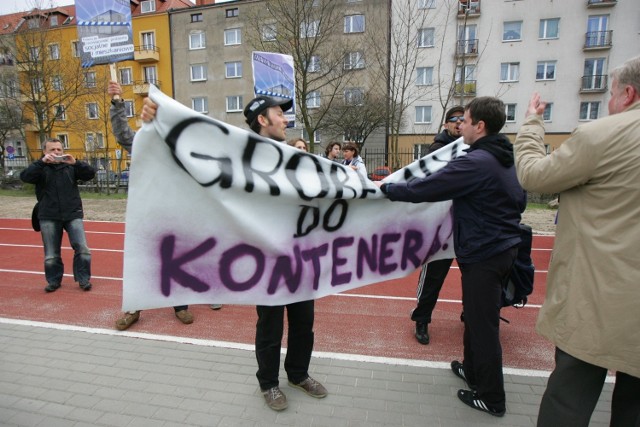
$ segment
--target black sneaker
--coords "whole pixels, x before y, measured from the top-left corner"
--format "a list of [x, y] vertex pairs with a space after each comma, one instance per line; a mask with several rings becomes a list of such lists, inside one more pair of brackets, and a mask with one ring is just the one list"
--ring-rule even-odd
[[93, 285], [89, 282], [83, 283], [85, 284], [80, 283], [79, 286], [82, 290], [87, 291], [91, 290], [92, 286]]
[[417, 340], [420, 344], [426, 345], [430, 343], [430, 338], [428, 332], [428, 324], [426, 323], [420, 322], [416, 322], [415, 336]]
[[458, 377], [462, 379], [471, 390], [475, 391], [477, 388], [477, 386], [469, 383], [464, 372], [464, 369], [463, 364], [458, 361], [452, 361], [451, 364], [451, 369], [454, 374]]
[[44, 289], [47, 293], [53, 292], [60, 288], [62, 284], [58, 283], [49, 283]]
[[503, 417], [506, 411], [505, 408], [497, 408], [489, 405], [478, 397], [478, 395], [476, 391], [460, 389], [457, 394], [459, 399], [464, 403], [472, 408], [480, 411], [485, 412], [493, 416], [499, 417]]

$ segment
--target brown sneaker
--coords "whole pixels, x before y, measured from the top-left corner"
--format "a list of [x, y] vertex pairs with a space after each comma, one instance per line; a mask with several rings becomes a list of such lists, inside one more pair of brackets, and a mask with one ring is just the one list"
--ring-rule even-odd
[[192, 324], [194, 319], [192, 314], [186, 309], [175, 312], [176, 317], [184, 324]]
[[140, 315], [140, 311], [135, 311], [133, 312], [126, 312], [123, 317], [117, 319], [116, 324], [116, 329], [120, 330], [120, 331], [128, 329], [131, 325], [139, 320]]
[[268, 406], [272, 409], [276, 411], [281, 411], [287, 408], [288, 406], [286, 395], [280, 390], [278, 386], [276, 386], [262, 392], [266, 402]]
[[289, 381], [289, 385], [295, 388], [297, 388], [303, 391], [309, 395], [315, 398], [323, 398], [327, 396], [328, 392], [324, 386], [317, 381], [310, 377], [309, 377], [302, 382], [301, 383], [295, 384]]

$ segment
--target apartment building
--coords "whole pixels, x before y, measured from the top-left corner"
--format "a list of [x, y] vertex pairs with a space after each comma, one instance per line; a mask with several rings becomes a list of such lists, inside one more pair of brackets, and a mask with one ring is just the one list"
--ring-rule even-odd
[[[414, 77], [416, 88], [426, 85], [435, 89], [411, 101], [412, 119], [404, 128], [401, 146], [408, 147], [429, 143], [438, 130], [446, 107], [466, 103], [475, 96], [497, 96], [506, 103], [507, 121], [504, 130], [511, 137], [515, 136], [523, 120], [531, 93], [537, 90], [549, 104], [544, 114], [549, 150], [554, 149], [581, 123], [606, 116], [609, 93], [608, 70], [639, 54], [640, 36], [640, 2], [608, 0], [417, 0], [415, 4], [416, 12], [427, 12], [429, 16], [414, 30], [418, 33], [428, 31], [432, 36], [423, 46], [424, 54], [416, 66]], [[436, 85], [440, 85], [439, 95], [434, 95]], [[434, 77], [425, 80], [425, 75]]]

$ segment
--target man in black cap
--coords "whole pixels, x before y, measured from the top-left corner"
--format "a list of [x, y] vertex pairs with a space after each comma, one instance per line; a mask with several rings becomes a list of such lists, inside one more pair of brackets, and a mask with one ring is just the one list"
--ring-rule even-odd
[[[453, 259], [440, 259], [423, 265], [419, 278], [417, 289], [418, 304], [411, 314], [411, 319], [416, 322], [415, 337], [420, 344], [427, 345], [430, 341], [428, 330], [428, 324], [431, 323], [431, 316], [437, 302], [438, 297], [449, 270], [452, 263]], [[461, 136], [460, 127], [464, 118], [464, 107], [460, 106], [454, 106], [447, 111], [445, 117], [444, 129], [434, 137], [434, 141], [429, 148], [429, 154], [443, 147], [456, 140]]]
[[[287, 408], [287, 398], [280, 389], [278, 380], [281, 348], [284, 325], [284, 312], [286, 307], [289, 327], [288, 335], [287, 352], [284, 365], [290, 386], [300, 389], [314, 398], [324, 398], [327, 394], [325, 387], [309, 376], [308, 371], [314, 340], [313, 326], [314, 318], [314, 301], [310, 300], [281, 306], [257, 306], [258, 321], [256, 327], [255, 349], [258, 365], [257, 378], [267, 405], [273, 410], [280, 411]], [[246, 122], [253, 131], [266, 138], [281, 142], [286, 141], [286, 130], [288, 122], [284, 113], [292, 107], [294, 101], [287, 99], [259, 96], [248, 103], [244, 110]]]

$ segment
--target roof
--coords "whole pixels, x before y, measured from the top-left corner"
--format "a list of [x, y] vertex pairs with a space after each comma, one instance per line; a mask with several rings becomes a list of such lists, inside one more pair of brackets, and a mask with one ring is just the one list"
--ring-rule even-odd
[[[181, 9], [195, 6], [194, 2], [187, 0], [156, 0], [156, 11], [153, 13], [159, 13], [166, 12], [170, 9]], [[132, 8], [132, 16], [137, 16], [142, 15], [140, 1], [130, 1]]]

